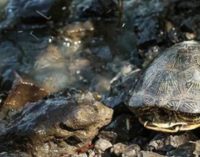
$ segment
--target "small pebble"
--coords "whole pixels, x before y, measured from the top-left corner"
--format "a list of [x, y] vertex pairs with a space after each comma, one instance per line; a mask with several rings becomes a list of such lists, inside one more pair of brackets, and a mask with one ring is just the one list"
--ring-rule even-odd
[[88, 157], [86, 153], [82, 153], [84, 154], [78, 154], [70, 156], [72, 157]]
[[186, 32], [185, 35], [188, 40], [194, 40], [196, 38], [196, 34], [194, 33]]
[[103, 152], [109, 148], [113, 147], [112, 146], [112, 145], [108, 140], [102, 139], [100, 139], [96, 141], [95, 145], [95, 149], [101, 152]]
[[122, 157], [137, 157], [139, 153], [140, 149], [141, 150], [139, 146], [135, 144], [131, 144], [133, 145], [130, 145], [126, 148], [122, 154]]
[[94, 151], [90, 149], [91, 150], [88, 150], [87, 154], [88, 152], [88, 157], [95, 157], [95, 152]]
[[153, 152], [147, 151], [141, 151], [141, 153], [137, 156], [140, 157], [167, 157]]
[[119, 156], [124, 152], [127, 147], [128, 146], [122, 143], [118, 143], [114, 145], [113, 146], [111, 149], [111, 153], [115, 154], [115, 155]]

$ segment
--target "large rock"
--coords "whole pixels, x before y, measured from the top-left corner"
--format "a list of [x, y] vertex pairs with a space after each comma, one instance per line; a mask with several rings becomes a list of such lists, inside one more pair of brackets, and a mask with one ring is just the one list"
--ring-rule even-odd
[[95, 100], [91, 93], [83, 94], [76, 94], [67, 93], [63, 94], [68, 96], [59, 95], [55, 97], [33, 103], [28, 104], [21, 112], [16, 114], [13, 119], [9, 124], [5, 132], [0, 136], [0, 140], [2, 144], [0, 147], [0, 151], [20, 150], [24, 150], [37, 156], [58, 156], [64, 154], [73, 154], [77, 152], [81, 152], [82, 148], [90, 145], [91, 141], [97, 134], [99, 129], [111, 121], [113, 111], [98, 101]]
[[[27, 21], [33, 23], [36, 21], [39, 23], [42, 21], [44, 22], [54, 20], [60, 19], [69, 14], [69, 10], [67, 9], [63, 9], [63, 7], [68, 8], [69, 4], [70, 6], [71, 1], [59, 0], [47, 0], [49, 1], [43, 0], [33, 0], [35, 1], [29, 0], [3, 0], [0, 4], [0, 10], [1, 8], [0, 15], [0, 22], [0, 29], [5, 29], [10, 28], [16, 25], [20, 20]], [[38, 19], [40, 19], [41, 20], [36, 20]]]

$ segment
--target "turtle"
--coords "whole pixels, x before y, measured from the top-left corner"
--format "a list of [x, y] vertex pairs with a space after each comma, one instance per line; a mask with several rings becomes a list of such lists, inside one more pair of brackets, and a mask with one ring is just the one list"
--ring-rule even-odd
[[200, 127], [200, 42], [192, 40], [190, 41], [185, 41], [177, 43], [163, 51], [158, 57], [154, 59], [150, 65], [146, 68], [140, 78], [138, 79], [134, 88], [129, 94], [130, 94], [127, 105], [130, 110], [138, 117], [139, 122], [143, 124], [146, 128], [157, 131], [173, 133], [177, 132], [182, 131], [192, 130]]

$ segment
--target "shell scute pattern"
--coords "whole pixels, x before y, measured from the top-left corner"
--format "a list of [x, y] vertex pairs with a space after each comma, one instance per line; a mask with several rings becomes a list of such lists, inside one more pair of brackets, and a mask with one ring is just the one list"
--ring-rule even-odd
[[[143, 75], [143, 79], [138, 86], [140, 86], [133, 93], [129, 103], [130, 108], [139, 107], [147, 107], [151, 106], [158, 107], [163, 107], [175, 111], [190, 113], [200, 113], [200, 43], [193, 41], [187, 41], [175, 45], [165, 51], [156, 59], [153, 62]], [[136, 99], [139, 100], [135, 106]]]
[[196, 65], [196, 66], [200, 66], [200, 54], [195, 55], [193, 56], [194, 62]]

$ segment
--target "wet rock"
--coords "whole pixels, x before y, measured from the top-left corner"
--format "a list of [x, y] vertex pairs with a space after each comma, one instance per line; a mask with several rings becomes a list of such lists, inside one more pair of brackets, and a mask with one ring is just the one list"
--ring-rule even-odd
[[141, 151], [141, 153], [137, 156], [142, 157], [166, 157], [166, 156], [158, 154], [159, 153], [156, 153], [148, 151]]
[[152, 137], [151, 132], [150, 134], [147, 130], [143, 130], [143, 132], [141, 132], [141, 134], [135, 137], [131, 142], [132, 144], [136, 144], [140, 146], [142, 148], [140, 149], [146, 150], [146, 146], [148, 143], [150, 141], [148, 140], [152, 138], [151, 135]]
[[194, 33], [186, 32], [185, 35], [187, 40], [195, 40], [196, 36], [196, 34]]
[[[167, 9], [171, 10], [170, 11], [168, 15], [169, 19], [172, 21], [184, 31], [191, 32], [198, 32], [198, 30], [196, 30], [196, 27], [198, 27], [198, 22], [197, 22], [199, 18], [198, 14], [195, 13], [198, 12], [198, 9], [200, 5], [199, 1], [188, 1], [184, 0], [182, 1], [176, 1], [172, 3], [172, 7]], [[189, 10], [191, 11], [186, 11]], [[172, 15], [173, 13], [173, 17]]]
[[100, 75], [96, 75], [91, 81], [90, 88], [89, 86], [90, 91], [98, 92], [99, 93], [103, 95], [103, 94], [105, 95], [109, 92], [110, 88], [110, 76], [105, 77], [105, 76]]
[[17, 151], [13, 153], [5, 152], [1, 152], [0, 155], [2, 157], [17, 157], [15, 156], [20, 157], [31, 157], [31, 155], [21, 152], [17, 152]]
[[184, 145], [182, 144], [189, 142], [187, 141], [191, 141], [197, 139], [197, 137], [190, 132], [186, 133], [183, 133], [175, 135], [159, 134], [158, 134], [151, 140], [147, 146], [147, 149], [150, 150], [167, 152], [175, 148], [177, 148], [181, 145]]
[[3, 117], [5, 117], [5, 113], [0, 112], [2, 113], [0, 113], [1, 118], [0, 123], [0, 134], [4, 133], [6, 131], [6, 127], [8, 123], [7, 121], [2, 118]]
[[52, 21], [54, 26], [54, 24], [58, 25], [56, 24], [63, 26], [68, 20], [68, 18], [70, 14], [70, 7], [73, 0], [67, 0], [69, 1], [63, 0], [56, 0], [47, 12], [47, 17], [51, 18], [50, 19], [50, 26]]
[[107, 61], [111, 61], [112, 59], [112, 53], [109, 47], [107, 46], [103, 46], [99, 48], [96, 48], [92, 49], [92, 54], [93, 52], [95, 56], [96, 56], [101, 60]]
[[94, 157], [96, 155], [95, 151], [91, 150], [88, 150], [87, 154], [88, 152], [88, 157]]
[[173, 27], [169, 32], [168, 30], [167, 35], [170, 41], [175, 44], [176, 43], [181, 42], [183, 39], [183, 35], [179, 30], [178, 31], [176, 27]]
[[[81, 75], [85, 74], [91, 80], [94, 76], [93, 72], [91, 71], [90, 62], [87, 58], [80, 56], [81, 51], [80, 53], [79, 49], [81, 49], [85, 39], [92, 34], [94, 29], [93, 25], [91, 21], [87, 21], [83, 22], [75, 22], [68, 25], [58, 30], [58, 34], [55, 38], [53, 42], [48, 44], [46, 47], [41, 50], [39, 55], [37, 55], [36, 60], [29, 75], [30, 75], [37, 84], [41, 87], [53, 93], [64, 89], [68, 87], [78, 87], [79, 89], [83, 89], [80, 86], [87, 83], [87, 79]], [[87, 75], [85, 71], [89, 71]]]
[[77, 154], [83, 154], [87, 152], [93, 148], [94, 148], [94, 145], [90, 142], [86, 144], [81, 147], [79, 147], [76, 151]]
[[110, 152], [116, 155], [119, 156], [124, 152], [127, 147], [128, 146], [122, 143], [118, 143], [114, 145], [113, 146], [110, 151], [112, 151]]
[[13, 110], [19, 110], [19, 109], [24, 107], [26, 103], [33, 102], [37, 101], [48, 95], [48, 91], [46, 91], [42, 88], [41, 88], [36, 85], [30, 80], [23, 79], [22, 77], [17, 74], [16, 75], [16, 79], [11, 90], [10, 90], [8, 95], [4, 103], [3, 108]]
[[50, 156], [48, 155], [56, 156], [64, 154], [72, 154], [80, 152], [85, 147], [89, 149], [90, 144], [92, 139], [97, 135], [99, 129], [110, 122], [112, 117], [112, 110], [105, 106], [101, 103], [95, 100], [91, 93], [83, 94], [73, 94], [68, 93], [68, 96], [60, 95], [46, 100], [42, 100], [37, 102], [28, 104], [22, 111], [13, 116], [13, 120], [9, 124], [6, 131], [0, 138], [4, 145], [1, 146], [1, 151], [9, 150], [14, 149], [19, 149], [36, 155], [37, 156]]
[[88, 89], [93, 92], [97, 92], [103, 95], [108, 93], [110, 86], [110, 81], [113, 77], [118, 71], [117, 69], [122, 69], [123, 63], [120, 62], [120, 58], [114, 61], [113, 51], [110, 46], [110, 45], [106, 43], [102, 37], [96, 36], [95, 33], [96, 32], [95, 27], [92, 21], [88, 20], [89, 21], [77, 22], [73, 22], [69, 24], [64, 27], [59, 29], [57, 36], [53, 40], [53, 42], [49, 44], [46, 48], [42, 49], [42, 52], [36, 57], [36, 61], [32, 69], [31, 76], [41, 87], [51, 91], [53, 93], [61, 90], [67, 87], [79, 88], [83, 90]]
[[70, 24], [67, 25], [61, 29], [58, 30], [58, 35], [59, 37], [68, 38], [73, 41], [81, 41], [81, 39], [83, 39], [87, 37], [91, 37], [93, 33], [95, 28], [94, 27], [93, 23], [89, 20], [88, 21], [82, 22], [74, 22]]
[[137, 81], [137, 77], [139, 76], [140, 70], [141, 69], [137, 69], [133, 70], [133, 67], [128, 64], [124, 66], [123, 65], [121, 70], [111, 81], [111, 87], [110, 91], [109, 96], [104, 99], [103, 101], [109, 106], [113, 108], [118, 106], [122, 104], [122, 103], [126, 103], [126, 102], [129, 98], [129, 92], [134, 88], [135, 84]]
[[159, 23], [158, 19], [155, 18], [157, 17], [147, 17], [145, 18], [137, 19], [135, 26], [136, 32], [138, 32], [137, 34], [138, 38], [137, 43], [138, 45], [143, 46], [149, 44], [159, 42], [155, 40], [159, 39], [157, 37], [159, 33], [158, 31], [159, 29]]
[[200, 141], [198, 140], [194, 142], [190, 142], [194, 144], [195, 144], [195, 149], [193, 153], [194, 155], [199, 156], [200, 154]]
[[80, 1], [76, 0], [73, 2], [73, 6], [75, 7], [72, 7], [73, 11], [72, 12], [73, 17], [80, 18], [86, 18], [90, 17], [95, 18], [99, 17], [103, 18], [107, 17], [111, 17], [116, 14], [118, 8], [117, 5], [114, 0], [109, 0], [105, 1], [101, 0], [86, 0]]
[[17, 69], [17, 67], [19, 67], [20, 62], [21, 54], [20, 50], [10, 41], [1, 41], [0, 46], [1, 55], [0, 62], [0, 73], [3, 79], [5, 80], [9, 80], [13, 81], [14, 79], [13, 71]]
[[0, 21], [4, 18], [5, 14], [5, 12], [6, 6], [9, 1], [10, 0], [2, 0], [0, 3]]
[[[37, 34], [29, 31], [28, 32], [24, 31], [20, 32], [15, 32], [10, 31], [6, 36], [4, 39], [0, 39], [2, 41], [0, 45], [1, 58], [0, 59], [0, 73], [4, 81], [10, 81], [11, 83], [16, 80], [15, 73], [16, 72], [20, 74], [22, 76], [30, 74], [30, 72], [34, 68], [32, 68], [38, 54], [40, 54], [42, 50], [44, 50], [49, 43], [49, 39], [50, 37], [45, 35], [45, 37], [38, 37], [37, 39], [32, 36], [33, 34], [37, 37]], [[29, 76], [28, 78], [33, 81], [33, 78]], [[11, 86], [7, 89], [7, 91], [9, 90]], [[35, 81], [34, 84], [36, 83]]]
[[191, 157], [195, 157], [193, 156], [197, 154], [198, 157], [199, 155], [199, 153], [197, 152], [195, 152], [195, 146], [196, 146], [195, 142], [193, 143], [188, 142], [184, 144], [179, 146], [177, 149], [170, 151], [165, 154], [168, 156], [178, 156]]
[[192, 157], [196, 156], [195, 157], [200, 155], [200, 144], [199, 140], [195, 141], [189, 141], [179, 146], [175, 149], [167, 152], [166, 155], [169, 156], [183, 156], [188, 157]]
[[[51, 20], [55, 20], [54, 17], [56, 15], [55, 12], [57, 12], [57, 18], [63, 14], [67, 14], [63, 12], [68, 12], [68, 9], [64, 10], [62, 10], [62, 7], [68, 7], [71, 2], [72, 1], [65, 1], [61, 0], [57, 1], [53, 0], [48, 1], [42, 0], [30, 1], [32, 0], [21, 0], [17, 1], [13, 0], [11, 0], [6, 3], [7, 4], [5, 7], [5, 2], [0, 6], [3, 7], [5, 16], [3, 20], [0, 24], [0, 28], [2, 29], [6, 29], [11, 28], [16, 25], [19, 21], [27, 21], [33, 24], [34, 22], [39, 23], [43, 22], [44, 23]], [[52, 13], [53, 7], [54, 9], [54, 13]], [[61, 7], [57, 7], [60, 6], [61, 4]]]
[[116, 132], [103, 130], [99, 132], [98, 137], [106, 140], [112, 143], [112, 144], [115, 143], [116, 143], [117, 137], [118, 136]]
[[149, 1], [135, 1], [125, 2], [124, 7], [124, 13], [127, 21], [125, 21], [127, 25], [133, 28], [137, 38], [137, 45], [143, 47], [143, 48], [156, 43], [159, 43], [161, 38], [160, 35], [160, 30], [162, 30], [161, 20], [159, 16], [160, 15], [161, 15], [165, 8], [169, 5], [169, 1], [161, 1], [151, 0]]
[[102, 153], [97, 153], [97, 152], [93, 150], [89, 150], [88, 153], [88, 157], [112, 157], [110, 153], [107, 151], [106, 151]]
[[83, 154], [71, 155], [71, 157], [88, 157], [86, 153]]
[[122, 154], [122, 157], [137, 157], [140, 151], [140, 147], [138, 145], [134, 144], [130, 145], [126, 148]]
[[[127, 28], [122, 30], [121, 30], [116, 37], [116, 39], [114, 39], [114, 42], [117, 44], [113, 44], [114, 51], [117, 52], [119, 51], [119, 55], [121, 54], [120, 58], [124, 58], [133, 61], [131, 62], [135, 65], [139, 65], [141, 61], [141, 58], [139, 58], [137, 50], [137, 43], [136, 38], [137, 38], [135, 34], [132, 30], [128, 30]], [[131, 56], [131, 59], [130, 58]]]
[[117, 156], [128, 157], [134, 157], [138, 156], [139, 151], [140, 153], [140, 148], [139, 146], [135, 144], [127, 145], [120, 143], [118, 143], [114, 145], [113, 146], [110, 151]]
[[103, 152], [111, 147], [112, 147], [112, 145], [108, 140], [102, 139], [98, 139], [95, 143], [94, 149], [95, 148], [99, 153]]
[[58, 47], [59, 46], [53, 45], [49, 45], [41, 54], [37, 56], [37, 60], [34, 65], [33, 68], [33, 69], [30, 75], [33, 79], [40, 87], [45, 89], [51, 93], [57, 92], [66, 88], [72, 81], [70, 77], [69, 75], [68, 77], [69, 71], [69, 70], [66, 63], [67, 62], [64, 58], [64, 56]]

